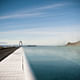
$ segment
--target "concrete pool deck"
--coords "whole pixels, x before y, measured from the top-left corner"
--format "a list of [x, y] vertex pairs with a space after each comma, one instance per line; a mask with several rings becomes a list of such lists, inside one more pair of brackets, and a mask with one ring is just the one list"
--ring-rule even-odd
[[[24, 58], [24, 53], [22, 48], [20, 48], [18, 49], [6, 58], [2, 61], [0, 63], [0, 80], [34, 80], [32, 76], [32, 74], [29, 66], [28, 61], [27, 62]], [[25, 69], [26, 69], [26, 70], [25, 71]]]

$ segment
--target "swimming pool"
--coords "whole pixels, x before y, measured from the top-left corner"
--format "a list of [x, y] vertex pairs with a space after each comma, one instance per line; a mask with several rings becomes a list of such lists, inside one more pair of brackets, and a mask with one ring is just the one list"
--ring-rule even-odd
[[37, 80], [80, 80], [80, 47], [76, 47], [60, 46], [39, 46], [37, 47], [23, 47], [25, 53], [26, 59], [28, 59], [30, 67], [32, 70], [36, 79]]

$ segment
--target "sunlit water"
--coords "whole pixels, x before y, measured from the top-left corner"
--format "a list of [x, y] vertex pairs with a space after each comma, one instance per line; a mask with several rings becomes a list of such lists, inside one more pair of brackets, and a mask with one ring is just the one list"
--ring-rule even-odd
[[45, 46], [47, 47], [24, 47], [24, 50], [26, 57], [28, 60], [30, 64], [30, 66], [36, 78], [36, 80], [80, 80], [80, 47], [66, 47], [68, 46], [63, 47], [59, 46], [61, 47], [49, 46]]

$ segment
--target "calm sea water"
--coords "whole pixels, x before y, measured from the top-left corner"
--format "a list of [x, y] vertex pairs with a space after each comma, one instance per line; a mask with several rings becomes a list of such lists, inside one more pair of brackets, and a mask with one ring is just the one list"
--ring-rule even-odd
[[60, 47], [54, 46], [47, 46], [45, 47], [24, 47], [24, 49], [26, 57], [28, 60], [30, 64], [30, 66], [36, 78], [36, 80], [80, 80], [80, 47], [66, 47], [68, 46], [63, 47], [59, 46]]

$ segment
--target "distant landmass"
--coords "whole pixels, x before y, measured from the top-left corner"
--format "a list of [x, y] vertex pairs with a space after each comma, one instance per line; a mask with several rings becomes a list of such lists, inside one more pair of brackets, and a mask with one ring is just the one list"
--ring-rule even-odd
[[25, 47], [37, 47], [37, 45], [22, 45]]
[[78, 42], [75, 42], [71, 43], [73, 42], [69, 42], [65, 45], [68, 46], [80, 46], [80, 41], [76, 41]]

